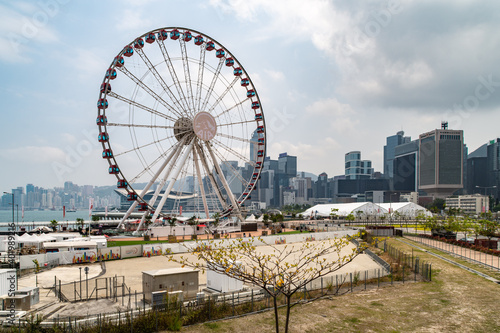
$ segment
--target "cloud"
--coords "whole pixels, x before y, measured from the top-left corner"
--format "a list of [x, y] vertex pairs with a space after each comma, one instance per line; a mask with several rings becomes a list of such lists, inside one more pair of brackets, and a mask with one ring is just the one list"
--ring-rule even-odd
[[8, 149], [0, 150], [0, 156], [7, 161], [19, 162], [42, 163], [46, 163], [54, 161], [63, 161], [66, 156], [65, 152], [61, 149], [56, 147], [46, 146], [26, 146], [13, 149]]
[[337, 132], [342, 133], [352, 132], [360, 121], [357, 117], [357, 113], [355, 111], [350, 105], [341, 103], [334, 98], [319, 100], [306, 107], [306, 113], [318, 118], [323, 124], [328, 123], [329, 127], [336, 130]]
[[12, 9], [4, 4], [0, 4], [0, 61], [9, 63], [26, 62], [30, 61], [29, 55], [39, 43], [53, 43], [59, 40], [57, 33], [50, 26], [51, 19], [60, 12], [54, 9], [50, 11], [44, 8], [21, 2], [17, 2], [14, 6], [17, 9]]

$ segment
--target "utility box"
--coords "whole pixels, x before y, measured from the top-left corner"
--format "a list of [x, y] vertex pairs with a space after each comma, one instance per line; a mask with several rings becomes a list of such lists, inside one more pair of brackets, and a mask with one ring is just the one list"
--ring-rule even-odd
[[[30, 302], [30, 296], [28, 295], [15, 295], [11, 296], [3, 296], [1, 297], [3, 306], [3, 310], [9, 310], [13, 307], [15, 310], [22, 311], [29, 311], [31, 307]], [[13, 304], [14, 306], [11, 305]]]
[[[207, 288], [215, 291], [223, 293], [239, 291], [243, 289], [243, 282], [234, 278], [228, 276], [215, 271], [210, 268], [210, 263], [207, 263], [207, 271], [206, 269], [207, 277]], [[241, 265], [241, 262], [236, 261], [234, 265]]]
[[39, 287], [25, 287], [14, 292], [14, 295], [25, 296], [29, 296], [30, 306], [31, 307], [36, 304], [39, 303]]
[[151, 303], [153, 300], [153, 293], [164, 291], [169, 292], [169, 297], [170, 299], [171, 292], [178, 291], [182, 293], [183, 298], [193, 298], [197, 296], [199, 285], [199, 270], [194, 270], [186, 268], [173, 268], [169, 269], [164, 269], [148, 271], [143, 271], [142, 274], [144, 298], [146, 302]]

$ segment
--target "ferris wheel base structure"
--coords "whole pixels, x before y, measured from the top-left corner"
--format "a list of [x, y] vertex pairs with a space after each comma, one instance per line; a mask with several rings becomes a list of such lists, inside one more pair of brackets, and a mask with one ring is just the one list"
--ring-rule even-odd
[[108, 162], [108, 173], [117, 178], [117, 187], [131, 204], [118, 227], [135, 211], [143, 214], [137, 230], [147, 221], [157, 222], [179, 213], [183, 198], [190, 197], [193, 216], [209, 219], [231, 217], [243, 221], [242, 209], [258, 182], [266, 153], [266, 130], [264, 114], [256, 88], [243, 66], [227, 48], [212, 38], [198, 31], [177, 27], [168, 27], [150, 31], [136, 38], [122, 49], [112, 61], [104, 76], [97, 104], [97, 125], [99, 129], [98, 141], [102, 144], [102, 158]]

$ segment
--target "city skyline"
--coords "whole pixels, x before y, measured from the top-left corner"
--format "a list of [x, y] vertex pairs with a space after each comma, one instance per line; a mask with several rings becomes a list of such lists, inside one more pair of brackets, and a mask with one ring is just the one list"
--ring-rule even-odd
[[498, 32], [500, 5], [494, 2], [468, 3], [393, 1], [375, 1], [365, 4], [316, 1], [285, 1], [244, 3], [237, 1], [197, 1], [188, 3], [147, 1], [136, 4], [132, 2], [86, 3], [53, 0], [39, 3], [19, 2], [0, 5], [0, 17], [5, 24], [0, 27], [0, 69], [6, 78], [0, 87], [3, 103], [1, 140], [6, 144], [0, 149], [3, 171], [0, 186], [5, 192], [29, 182], [41, 187], [62, 186], [65, 181], [102, 186], [115, 184], [115, 178], [108, 175], [106, 162], [102, 160], [95, 122], [98, 91], [106, 68], [123, 46], [145, 32], [163, 26], [182, 26], [203, 31], [229, 48], [251, 74], [261, 98], [268, 129], [268, 156], [278, 156], [282, 151], [298, 157], [298, 170], [316, 174], [341, 175], [344, 170], [344, 153], [360, 150], [364, 159], [372, 161], [374, 170], [383, 172], [383, 148], [386, 138], [402, 130], [414, 140], [422, 133], [438, 128], [442, 120], [448, 120], [451, 129], [464, 131], [464, 142], [471, 152], [483, 144], [498, 137], [500, 73], [496, 65], [496, 55], [500, 50]]

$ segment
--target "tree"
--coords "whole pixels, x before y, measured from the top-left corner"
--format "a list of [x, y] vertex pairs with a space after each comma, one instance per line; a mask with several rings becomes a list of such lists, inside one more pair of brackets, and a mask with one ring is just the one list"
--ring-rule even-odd
[[418, 215], [415, 216], [415, 222], [416, 220], [415, 229], [415, 233], [417, 233], [417, 229], [419, 224], [420, 224], [420, 221], [425, 219], [425, 215], [420, 209], [418, 212]]
[[354, 215], [351, 213], [345, 217], [346, 220], [350, 222], [354, 221], [355, 219]]
[[465, 239], [467, 239], [467, 235], [472, 229], [474, 225], [471, 219], [467, 217], [463, 217], [465, 218], [459, 220], [458, 223], [459, 231], [463, 232], [465, 236]]
[[269, 214], [265, 213], [264, 215], [263, 213], [263, 222], [265, 226], [267, 226], [269, 222]]
[[193, 234], [192, 239], [196, 239], [197, 238], [196, 233], [196, 227], [198, 223], [195, 216], [191, 216], [187, 221], [187, 224], [193, 227]]
[[438, 228], [439, 226], [439, 224], [436, 218], [437, 217], [431, 216], [426, 219], [423, 225], [424, 229], [424, 235], [426, 230], [426, 229], [433, 230]]
[[51, 227], [53, 230], [54, 231], [56, 231], [56, 229], [58, 225], [58, 221], [54, 220], [52, 220], [50, 221]]
[[[365, 249], [361, 247], [349, 249], [352, 245], [347, 238], [334, 238], [321, 241], [290, 244], [284, 245], [267, 244], [261, 237], [253, 237], [248, 241], [240, 238], [225, 242], [205, 241], [196, 241], [195, 245], [187, 251], [197, 259], [181, 256], [170, 256], [169, 260], [194, 269], [198, 269], [204, 272], [206, 268], [202, 263], [206, 262], [210, 269], [248, 284], [256, 285], [266, 291], [273, 300], [276, 332], [279, 333], [279, 319], [277, 298], [280, 294], [284, 295], [286, 302], [285, 332], [288, 332], [290, 310], [294, 305], [291, 301], [292, 296], [298, 291], [303, 289], [307, 284], [314, 280], [336, 271], [350, 262]], [[272, 254], [260, 252], [256, 243], [265, 244], [272, 248]], [[330, 259], [329, 255], [334, 256], [338, 259]]]
[[477, 224], [476, 223], [477, 233], [480, 235], [487, 237], [489, 241], [490, 241], [493, 236], [495, 236], [495, 235], [499, 228], [498, 224], [496, 222], [485, 219], [481, 219], [483, 220], [479, 220]]
[[332, 220], [334, 220], [334, 217], [336, 220], [337, 216], [337, 212], [340, 210], [337, 208], [331, 208], [331, 212], [330, 215]]
[[177, 222], [176, 224], [177, 218], [175, 217], [173, 217], [167, 220], [168, 225], [169, 223], [170, 229], [170, 234], [172, 237], [173, 233], [173, 228], [176, 226]]
[[100, 220], [100, 217], [96, 215], [92, 215], [92, 221], [96, 222]]
[[82, 231], [84, 227], [84, 219], [80, 218], [76, 218], [76, 224], [78, 227], [80, 232], [82, 232]]

